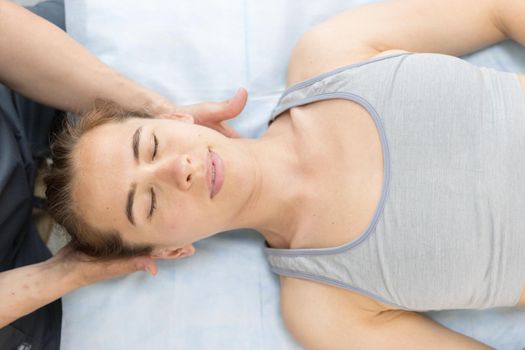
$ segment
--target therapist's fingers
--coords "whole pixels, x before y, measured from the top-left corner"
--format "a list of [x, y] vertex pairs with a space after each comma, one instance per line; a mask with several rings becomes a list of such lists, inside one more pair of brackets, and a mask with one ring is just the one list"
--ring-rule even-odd
[[233, 138], [239, 138], [240, 134], [235, 131], [234, 129], [223, 122], [202, 120], [203, 119], [199, 120], [192, 115], [188, 113], [177, 111], [179, 112], [164, 113], [166, 114], [159, 115], [159, 118], [168, 118], [175, 119], [183, 121], [188, 121], [192, 123], [196, 123], [213, 129], [219, 132], [228, 137]]
[[141, 257], [127, 258], [121, 258], [105, 261], [93, 261], [86, 263], [82, 267], [84, 270], [84, 274], [90, 275], [91, 281], [88, 283], [93, 283], [118, 277], [137, 271], [145, 271], [149, 273], [153, 276], [157, 274], [157, 267], [154, 260], [150, 257], [142, 256]]
[[157, 267], [154, 260], [151, 257], [141, 256], [140, 257], [128, 258], [120, 258], [104, 261], [91, 261], [87, 266], [83, 266], [85, 270], [91, 270], [93, 281], [94, 282], [115, 278], [137, 271], [145, 271], [149, 273], [153, 276], [157, 274]]
[[68, 246], [66, 246], [51, 259], [58, 261], [66, 270], [74, 273], [74, 279], [80, 286], [87, 285], [109, 279], [114, 278], [137, 271], [146, 271], [153, 275], [157, 274], [157, 267], [153, 258], [149, 256], [141, 256], [130, 258], [121, 258], [106, 260], [95, 259], [75, 250]]
[[185, 106], [178, 106], [177, 111], [189, 114], [194, 116], [196, 123], [209, 125], [214, 122], [221, 122], [235, 117], [240, 114], [246, 105], [248, 94], [245, 88], [240, 88], [232, 98], [226, 101], [220, 102], [206, 102]]
[[175, 106], [173, 111], [163, 113], [158, 115], [159, 118], [171, 118], [180, 120], [193, 122], [214, 129], [228, 137], [235, 138], [239, 138], [240, 134], [236, 132], [233, 128], [227, 125], [224, 121], [235, 117], [240, 114], [246, 105], [248, 94], [245, 88], [240, 88], [232, 98], [226, 101], [220, 102], [206, 102], [183, 106]]

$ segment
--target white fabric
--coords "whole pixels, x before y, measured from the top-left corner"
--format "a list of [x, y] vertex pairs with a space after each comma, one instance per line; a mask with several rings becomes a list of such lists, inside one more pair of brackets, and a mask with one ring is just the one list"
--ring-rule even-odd
[[[249, 89], [250, 97], [247, 107], [240, 117], [230, 123], [245, 137], [258, 137], [264, 132], [269, 115], [284, 87], [287, 63], [294, 42], [311, 26], [343, 9], [373, 1], [317, 0], [290, 1], [276, 0], [151, 0], [147, 1], [81, 0], [66, 0], [66, 17], [68, 31], [75, 39], [107, 63], [131, 78], [181, 104], [229, 98], [240, 85]], [[280, 317], [278, 278], [270, 273], [262, 251], [263, 241], [254, 231], [238, 231], [221, 235], [196, 243], [196, 255], [186, 260], [161, 262], [159, 275], [153, 279], [144, 273], [136, 273], [126, 277], [84, 288], [65, 297], [62, 336], [63, 349], [276, 349], [300, 349], [287, 332]], [[516, 349], [525, 347], [525, 310], [515, 309], [477, 311], [449, 311], [429, 314], [439, 322], [500, 349]], [[512, 42], [506, 42], [468, 57], [474, 63], [510, 71], [525, 72], [525, 49]]]

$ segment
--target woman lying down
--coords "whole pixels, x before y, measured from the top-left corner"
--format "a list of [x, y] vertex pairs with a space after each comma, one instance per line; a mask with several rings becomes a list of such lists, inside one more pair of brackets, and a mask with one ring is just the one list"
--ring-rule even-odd
[[54, 146], [54, 167], [47, 178], [49, 199], [56, 219], [70, 231], [74, 248], [101, 259], [146, 254], [161, 258], [179, 258], [194, 254], [192, 243], [223, 231], [241, 228], [255, 228], [265, 237], [267, 257], [273, 271], [281, 276], [282, 315], [289, 330], [306, 349], [483, 349], [487, 346], [447, 329], [421, 315], [417, 311], [452, 309], [477, 309], [525, 305], [525, 156], [525, 76], [476, 67], [455, 57], [511, 37], [525, 44], [524, 1], [404, 1], [373, 4], [345, 12], [312, 29], [299, 40], [289, 61], [288, 87], [275, 109], [267, 132], [259, 139], [229, 138], [216, 131], [193, 123], [191, 115], [177, 115], [175, 119], [155, 119], [143, 112], [126, 112], [111, 104], [102, 104], [60, 135]]

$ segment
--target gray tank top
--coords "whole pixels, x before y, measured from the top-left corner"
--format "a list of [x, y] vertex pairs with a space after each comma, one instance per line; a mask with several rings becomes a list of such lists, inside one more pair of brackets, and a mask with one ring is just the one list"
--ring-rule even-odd
[[317, 281], [357, 292], [398, 308], [416, 311], [514, 306], [518, 303], [525, 277], [525, 98], [517, 75], [478, 67], [455, 57], [439, 54], [402, 53], [375, 58], [331, 71], [295, 85], [285, 91], [272, 115], [272, 120], [289, 108], [317, 101], [337, 98], [354, 101], [366, 109], [374, 120], [382, 145], [384, 164], [384, 179], [381, 197], [372, 220], [367, 229], [354, 240], [338, 247], [323, 249], [265, 249], [272, 271], [280, 275]]

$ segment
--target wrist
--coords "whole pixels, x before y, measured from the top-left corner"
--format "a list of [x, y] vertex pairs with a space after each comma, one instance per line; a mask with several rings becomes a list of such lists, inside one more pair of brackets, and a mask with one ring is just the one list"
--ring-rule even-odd
[[123, 80], [121, 83], [121, 87], [128, 87], [117, 90], [122, 94], [119, 101], [114, 101], [116, 102], [126, 109], [135, 110], [144, 110], [153, 115], [154, 116], [166, 113], [174, 112], [175, 105], [166, 98], [155, 92], [147, 89], [139, 84], [121, 76]]
[[60, 253], [45, 262], [48, 266], [58, 277], [57, 277], [64, 288], [64, 293], [77, 289], [89, 284], [86, 277], [82, 272], [79, 262], [74, 260], [69, 254], [60, 254]]
[[[126, 77], [118, 72], [112, 70], [107, 66], [97, 74], [98, 79], [93, 79], [92, 92], [93, 102], [95, 98], [101, 98], [113, 101], [126, 110], [144, 110], [153, 115], [172, 112], [175, 106], [166, 98], [159, 94], [144, 87], [140, 84]], [[91, 108], [91, 101], [89, 109]]]

